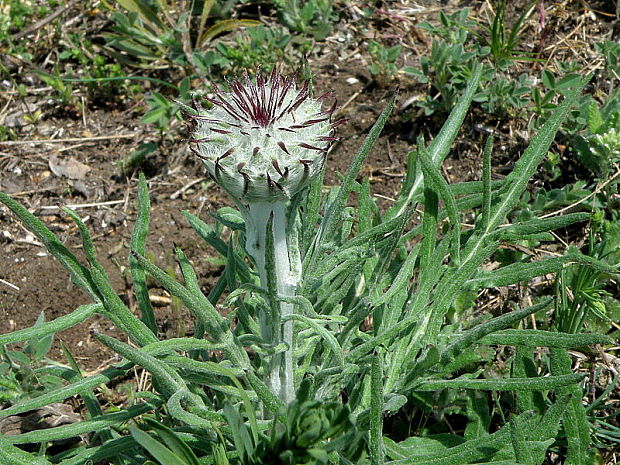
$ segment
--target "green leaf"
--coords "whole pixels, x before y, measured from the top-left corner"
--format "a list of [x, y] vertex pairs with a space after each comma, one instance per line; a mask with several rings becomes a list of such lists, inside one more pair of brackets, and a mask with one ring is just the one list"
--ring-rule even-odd
[[[142, 255], [146, 254], [146, 239], [148, 234], [150, 215], [150, 202], [147, 183], [144, 174], [140, 172], [138, 188], [138, 214], [131, 238], [130, 249], [135, 251]], [[145, 270], [139, 263], [134, 256], [130, 255], [129, 260], [132, 279], [134, 286], [134, 291], [141, 314], [141, 319], [152, 332], [157, 336], [157, 326], [147, 287]]]
[[450, 233], [451, 239], [451, 258], [456, 264], [460, 263], [460, 221], [457, 207], [454, 198], [451, 193], [447, 182], [440, 173], [438, 168], [434, 165], [430, 156], [426, 149], [422, 140], [418, 145], [418, 154], [424, 177], [425, 187], [432, 188], [444, 202], [445, 209], [447, 210], [451, 225]]
[[191, 310], [203, 326], [209, 331], [209, 336], [219, 341], [223, 334], [223, 330], [222, 326], [223, 318], [204, 295], [198, 294], [192, 292], [172, 278], [165, 272], [150, 262], [145, 257], [132, 250], [134, 256], [143, 268], [167, 290], [173, 295], [181, 300], [186, 307]]
[[555, 80], [555, 78], [552, 72], [548, 70], [544, 70], [541, 75], [541, 79], [546, 88], [550, 90], [554, 89], [556, 85]]
[[587, 108], [587, 120], [588, 132], [593, 135], [599, 134], [599, 130], [604, 127], [605, 124], [597, 104], [595, 102], [591, 102]]
[[461, 436], [446, 434], [438, 434], [431, 437], [420, 437], [412, 436], [398, 443], [386, 437], [383, 438], [387, 456], [391, 459], [395, 460], [409, 458], [413, 458], [421, 456], [429, 456], [443, 452], [450, 448], [463, 444], [465, 442]]
[[33, 465], [51, 465], [51, 463], [43, 457], [38, 457], [12, 445], [1, 436], [0, 437], [0, 462], [4, 465], [22, 465], [26, 464]]
[[196, 42], [194, 48], [199, 49], [201, 44], [200, 43], [200, 39], [203, 35], [204, 29], [208, 18], [212, 9], [215, 4], [215, 0], [204, 0], [203, 5], [200, 16], [199, 23], [198, 31], [196, 37]]
[[[439, 166], [448, 154], [452, 144], [458, 133], [473, 98], [477, 90], [482, 73], [482, 66], [476, 65], [471, 78], [468, 82], [467, 87], [448, 117], [439, 133], [428, 147], [428, 151], [435, 166]], [[415, 179], [407, 186], [408, 190], [403, 189], [396, 202], [385, 215], [386, 220], [392, 219], [403, 214], [409, 204], [417, 196], [422, 185], [422, 176], [418, 176], [416, 172]]]
[[[221, 256], [226, 257], [228, 252], [228, 244], [221, 239], [216, 233], [213, 228], [194, 215], [186, 211], [181, 212], [198, 235], [210, 245], [214, 247]], [[242, 278], [244, 282], [252, 282], [250, 270], [245, 262], [235, 254], [236, 266], [237, 271]]]
[[576, 86], [580, 86], [580, 82], [582, 81], [582, 76], [576, 73], [572, 73], [565, 76], [555, 83], [555, 88], [564, 94], [566, 91]]
[[489, 411], [488, 395], [477, 391], [469, 390], [467, 393], [467, 408], [466, 412], [469, 420], [465, 429], [464, 437], [469, 440], [484, 437], [489, 434], [489, 428], [491, 421], [491, 415]]
[[154, 32], [161, 32], [164, 26], [158, 17], [154, 10], [153, 10], [148, 6], [148, 2], [137, 0], [116, 0], [120, 5], [128, 11], [138, 13], [141, 20], [152, 28]]
[[[559, 390], [560, 395], [570, 395], [562, 421], [566, 435], [567, 447], [566, 463], [572, 465], [592, 465], [592, 460], [589, 453], [589, 447], [591, 443], [590, 434], [590, 428], [586, 412], [581, 400], [583, 394], [579, 385], [575, 382], [566, 386]], [[563, 349], [552, 349], [550, 355], [550, 366], [553, 377], [568, 376], [572, 372], [570, 355]]]
[[383, 433], [383, 357], [379, 352], [375, 352], [372, 357], [371, 374], [371, 395], [370, 418], [369, 444], [371, 465], [384, 465], [385, 452], [382, 438]]
[[373, 307], [377, 307], [388, 302], [394, 298], [402, 291], [406, 288], [413, 276], [416, 262], [420, 251], [420, 247], [414, 247], [409, 253], [399, 269], [398, 273], [392, 282], [388, 290], [378, 295], [376, 299], [373, 303]]
[[518, 330], [508, 329], [490, 334], [482, 338], [478, 342], [479, 344], [498, 345], [511, 345], [515, 346], [519, 345], [531, 347], [552, 347], [568, 349], [586, 346], [596, 344], [613, 344], [613, 339], [601, 334], [592, 333], [574, 334], [556, 332], [540, 330], [530, 330], [526, 329]]
[[0, 334], [0, 345], [4, 345], [19, 342], [26, 341], [30, 339], [44, 337], [66, 329], [86, 320], [95, 313], [101, 313], [103, 309], [103, 305], [99, 304], [91, 304], [87, 305], [83, 305], [79, 307], [71, 313], [57, 318], [51, 321], [23, 329], [4, 334]]
[[245, 231], [245, 222], [239, 211], [233, 208], [229, 207], [223, 207], [218, 210], [217, 213], [210, 213], [210, 215], [222, 224], [228, 227], [233, 230]]
[[586, 375], [577, 373], [555, 376], [528, 378], [490, 379], [460, 379], [460, 378], [449, 380], [423, 380], [411, 388], [416, 391], [433, 391], [441, 389], [475, 389], [497, 391], [532, 390], [549, 390], [571, 385], [580, 382]]
[[159, 461], [161, 465], [189, 465], [189, 464], [149, 435], [132, 424], [129, 428], [130, 433], [135, 440], [151, 455]]
[[159, 437], [164, 441], [166, 445], [175, 455], [181, 459], [183, 464], [190, 465], [201, 465], [197, 457], [187, 444], [171, 429], [159, 422], [149, 417], [144, 417], [143, 420], [152, 430], [156, 431]]
[[575, 263], [585, 264], [600, 272], [612, 275], [619, 275], [618, 269], [610, 266], [599, 260], [582, 254], [574, 250], [570, 250], [566, 255], [559, 257], [544, 259], [526, 263], [515, 263], [498, 269], [491, 272], [481, 272], [478, 277], [470, 279], [465, 284], [475, 289], [482, 287], [497, 287], [504, 286], [547, 274], [559, 272], [562, 268], [568, 264]]
[[118, 426], [131, 419], [144, 414], [156, 408], [159, 404], [158, 402], [150, 402], [136, 404], [122, 411], [108, 414], [95, 418], [75, 423], [42, 430], [38, 430], [13, 436], [4, 437], [6, 441], [15, 444], [41, 443], [71, 438], [112, 426]]
[[555, 217], [543, 218], [545, 219], [535, 218], [528, 221], [516, 223], [499, 229], [489, 235], [494, 239], [499, 240], [516, 241], [521, 240], [526, 236], [562, 228], [575, 223], [589, 220], [591, 216], [589, 213], [574, 213]]
[[101, 334], [96, 334], [95, 338], [110, 348], [115, 352], [136, 364], [145, 368], [159, 383], [164, 395], [170, 397], [174, 393], [187, 387], [184, 382], [175, 370], [166, 363], [145, 352], [130, 346], [109, 336]]
[[336, 197], [333, 202], [329, 205], [321, 223], [320, 232], [320, 242], [331, 239], [341, 219], [341, 215], [345, 203], [353, 189], [353, 185], [363, 164], [375, 143], [387, 121], [388, 118], [392, 111], [396, 97], [395, 95], [390, 98], [387, 105], [371, 129], [354, 159], [350, 165], [344, 180], [339, 189]]
[[[391, 458], [397, 459], [399, 465], [448, 465], [474, 463], [478, 465], [516, 465], [514, 459], [507, 462], [491, 462], [493, 453], [511, 444], [510, 430], [505, 426], [498, 431], [481, 438], [463, 442], [462, 437], [451, 435], [437, 435], [435, 440], [424, 438], [409, 438], [402, 443], [407, 447], [395, 447], [394, 443], [386, 443], [386, 448]], [[531, 414], [522, 414], [516, 419], [524, 423], [523, 429], [526, 430], [532, 426]]]
[[88, 269], [81, 264], [78, 260], [56, 237], [41, 221], [18, 203], [2, 192], [0, 192], [0, 202], [7, 206], [38, 239], [44, 244], [46, 248], [60, 263], [70, 274], [74, 283], [88, 294], [95, 302], [100, 302], [101, 298], [93, 282]]
[[114, 463], [112, 459], [120, 454], [124, 454], [139, 446], [136, 442], [130, 435], [107, 441], [104, 445], [78, 449], [72, 457], [68, 458], [61, 454], [61, 459], [57, 456], [53, 457], [55, 463], [60, 463], [63, 465], [84, 465], [90, 463], [96, 464], [101, 463], [108, 461]]
[[247, 19], [227, 19], [218, 22], [206, 30], [200, 38], [199, 41], [200, 47], [204, 46], [206, 42], [218, 35], [225, 32], [229, 32], [244, 27], [255, 27], [263, 25], [259, 21]]
[[[332, 353], [336, 359], [339, 366], [344, 366], [344, 360], [342, 348], [333, 334], [322, 326], [316, 321], [303, 315], [295, 314], [290, 314], [282, 317], [282, 321], [296, 320], [302, 322], [314, 330], [316, 334], [323, 338], [330, 348]], [[282, 299], [286, 301], [287, 299]]]
[[255, 446], [248, 432], [248, 429], [240, 415], [229, 403], [225, 403], [224, 406], [223, 411], [230, 428], [236, 451], [239, 457], [243, 459], [249, 458], [253, 456], [255, 452]]
[[[80, 393], [80, 394], [91, 418], [97, 417], [103, 414], [100, 404], [95, 394], [90, 389], [86, 389]], [[76, 374], [70, 379], [73, 381], [83, 379], [82, 373], [74, 357], [64, 343], [61, 340], [60, 343], [63, 353], [67, 359], [70, 367]], [[97, 432], [102, 442], [112, 440], [112, 435], [109, 430], [104, 430]]]
[[485, 144], [483, 152], [483, 177], [482, 181], [483, 187], [482, 189], [483, 197], [480, 227], [485, 234], [488, 230], [491, 207], [491, 191], [492, 187], [491, 174], [491, 163], [493, 144], [493, 135], [489, 135]]
[[[40, 337], [30, 339], [24, 349], [28, 353], [30, 351], [34, 360], [39, 361], [43, 359], [43, 358], [49, 351], [53, 342], [54, 334], [50, 333]], [[44, 324], [45, 320], [44, 314], [45, 313], [41, 312], [34, 326], [40, 326]]]
[[[518, 464], [534, 465], [534, 461], [529, 449], [526, 444], [525, 437], [522, 427], [518, 422], [511, 418], [510, 423], [509, 423], [514, 454]], [[547, 444], [547, 446], [551, 444]]]
[[93, 266], [91, 269], [91, 276], [97, 288], [101, 294], [104, 306], [106, 310], [105, 315], [109, 318], [135, 342], [139, 347], [157, 341], [157, 338], [147, 326], [131, 312], [118, 295], [112, 286], [106, 273], [100, 266]]
[[579, 86], [569, 92], [563, 101], [557, 108], [552, 115], [539, 130], [534, 138], [521, 157], [516, 163], [513, 170], [504, 181], [506, 188], [502, 190], [500, 197], [491, 211], [488, 229], [493, 230], [503, 222], [507, 214], [518, 202], [529, 180], [542, 160], [546, 155], [558, 129], [565, 118], [570, 108], [576, 101], [580, 93], [590, 79], [586, 78], [581, 81]]
[[[534, 377], [538, 376], [531, 348], [520, 345], [516, 347], [515, 353], [512, 362], [511, 377], [516, 378]], [[538, 410], [539, 413], [545, 410], [544, 401], [540, 392], [532, 391], [515, 391], [516, 401], [519, 412]], [[541, 401], [537, 405], [535, 401]]]

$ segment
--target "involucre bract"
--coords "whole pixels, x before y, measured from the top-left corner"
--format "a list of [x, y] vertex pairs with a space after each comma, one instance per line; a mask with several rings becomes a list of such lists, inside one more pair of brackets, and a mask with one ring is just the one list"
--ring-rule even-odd
[[229, 92], [215, 88], [215, 97], [205, 99], [213, 106], [206, 110], [199, 102], [194, 101], [195, 114], [187, 115], [193, 126], [191, 143], [193, 152], [202, 159], [207, 170], [217, 183], [237, 201], [245, 205], [253, 202], [287, 200], [304, 188], [321, 169], [331, 142], [337, 139], [333, 134], [333, 128], [342, 121], [331, 122], [336, 103], [326, 109], [322, 109], [322, 103], [329, 93], [315, 99], [310, 96], [307, 80], [298, 88], [295, 81], [295, 75], [285, 76], [274, 70], [269, 76], [259, 75], [253, 81], [246, 75], [244, 79], [229, 82]]

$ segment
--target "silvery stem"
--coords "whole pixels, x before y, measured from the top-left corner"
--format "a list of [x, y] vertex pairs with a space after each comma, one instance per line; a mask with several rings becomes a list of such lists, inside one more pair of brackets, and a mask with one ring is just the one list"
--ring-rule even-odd
[[289, 207], [289, 202], [282, 200], [271, 202], [262, 201], [250, 203], [246, 215], [246, 249], [254, 260], [259, 273], [261, 286], [267, 293], [268, 311], [259, 313], [259, 324], [263, 338], [272, 348], [284, 342], [287, 347], [284, 353], [273, 356], [270, 368], [268, 383], [273, 392], [286, 404], [294, 401], [293, 327], [293, 321], [282, 322], [283, 318], [293, 313], [293, 304], [281, 301], [278, 297], [294, 297], [301, 278], [301, 269], [297, 262], [298, 252], [297, 235], [287, 229], [294, 226], [295, 221], [289, 221], [289, 215], [296, 215], [296, 210]]

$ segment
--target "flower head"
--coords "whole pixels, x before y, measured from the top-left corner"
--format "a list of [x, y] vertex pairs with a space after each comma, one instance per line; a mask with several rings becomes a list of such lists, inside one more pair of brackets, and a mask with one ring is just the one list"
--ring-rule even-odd
[[336, 103], [327, 109], [322, 109], [322, 102], [328, 93], [316, 99], [309, 96], [308, 82], [297, 88], [294, 76], [284, 76], [274, 70], [269, 76], [259, 75], [254, 82], [246, 75], [243, 81], [237, 80], [229, 83], [230, 91], [215, 90], [215, 97], [205, 99], [212, 104], [212, 108], [206, 111], [198, 102], [194, 102], [195, 113], [186, 116], [193, 122], [192, 149], [203, 161], [208, 171], [217, 183], [236, 199], [242, 203], [280, 199], [288, 199], [305, 187], [320, 170], [331, 142], [338, 139], [333, 136], [333, 128], [342, 121], [332, 123], [331, 118]]

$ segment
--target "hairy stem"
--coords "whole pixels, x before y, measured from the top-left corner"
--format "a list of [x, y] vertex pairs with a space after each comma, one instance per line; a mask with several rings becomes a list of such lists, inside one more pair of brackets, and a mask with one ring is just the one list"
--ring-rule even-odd
[[295, 297], [301, 277], [301, 269], [298, 264], [297, 237], [288, 227], [294, 227], [295, 221], [289, 221], [289, 215], [296, 215], [296, 210], [289, 208], [288, 202], [282, 200], [273, 202], [256, 202], [250, 203], [246, 220], [246, 249], [254, 260], [259, 273], [261, 285], [268, 295], [268, 309], [259, 313], [259, 324], [263, 339], [273, 348], [284, 342], [287, 347], [283, 354], [274, 355], [271, 362], [268, 383], [273, 392], [284, 402], [288, 404], [294, 399], [293, 329], [293, 320], [282, 322], [283, 317], [293, 314], [293, 304], [282, 302], [278, 297]]

